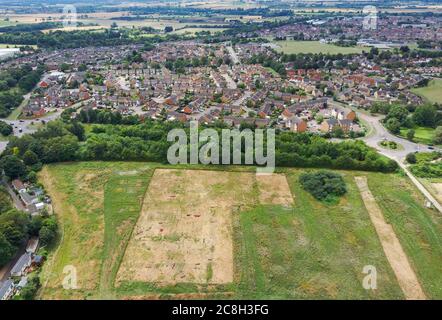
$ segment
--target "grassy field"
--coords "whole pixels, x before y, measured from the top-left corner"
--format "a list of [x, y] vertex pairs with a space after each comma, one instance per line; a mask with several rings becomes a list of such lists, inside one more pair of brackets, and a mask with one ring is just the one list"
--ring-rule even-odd
[[376, 199], [382, 210], [386, 220], [392, 225], [413, 267], [428, 298], [438, 299], [442, 299], [442, 216], [434, 211], [430, 210], [424, 208], [424, 197], [417, 191], [409, 180], [398, 176], [394, 179], [386, 179], [385, 175], [381, 174], [371, 174], [368, 183]]
[[273, 41], [279, 48], [276, 50], [287, 54], [310, 53], [337, 54], [346, 54], [361, 53], [363, 50], [363, 48], [355, 47], [342, 47], [331, 44], [325, 44], [318, 41], [300, 41], [287, 40], [283, 41]]
[[4, 20], [0, 20], [0, 27], [12, 26], [17, 24], [17, 23], [12, 21], [8, 21], [3, 19]]
[[[320, 203], [300, 187], [298, 180], [301, 170], [288, 170], [287, 176], [292, 192], [295, 196], [295, 207], [290, 210], [279, 207], [259, 207], [251, 211], [241, 214], [241, 223], [243, 248], [238, 264], [242, 270], [242, 293], [253, 298], [292, 298], [309, 299], [313, 298], [330, 299], [339, 299], [402, 298], [402, 293], [384, 255], [380, 244], [353, 179], [353, 174], [345, 174], [349, 192], [337, 205], [327, 205]], [[361, 286], [363, 275], [362, 270], [365, 265], [376, 265], [381, 281], [376, 291], [367, 291]]]
[[[79, 163], [50, 165], [45, 167], [38, 177], [52, 197], [63, 232], [58, 249], [52, 253], [42, 271], [43, 288], [39, 294], [40, 298], [90, 299], [95, 298], [165, 298], [169, 297], [192, 298], [223, 297], [233, 298], [366, 299], [400, 299], [404, 297], [386, 257], [354, 181], [355, 176], [363, 175], [368, 177], [369, 185], [387, 220], [391, 223], [429, 299], [442, 297], [442, 218], [423, 206], [423, 198], [407, 179], [398, 174], [386, 174], [342, 171], [349, 192], [336, 204], [324, 204], [316, 200], [299, 186], [298, 177], [305, 170], [285, 169], [281, 171], [286, 177], [288, 187], [294, 202], [289, 205], [277, 196], [284, 190], [276, 188], [278, 194], [267, 193], [264, 198], [278, 200], [264, 203], [261, 196], [268, 183], [253, 182], [253, 168], [222, 167], [222, 170], [241, 170], [237, 173], [230, 171], [228, 180], [211, 174], [209, 178], [219, 182], [206, 186], [207, 175], [195, 173], [194, 178], [185, 180], [178, 186], [170, 181], [164, 192], [159, 192], [162, 182], [167, 183], [167, 175], [164, 171], [151, 187], [155, 167], [165, 167], [150, 163], [85, 162]], [[236, 187], [231, 184], [236, 174], [248, 183], [241, 188], [249, 188], [247, 203], [232, 208], [233, 283], [210, 283], [210, 277], [217, 275], [216, 264], [207, 264], [207, 283], [179, 282], [165, 284], [137, 281], [125, 281], [121, 286], [115, 286], [116, 277], [131, 236], [146, 238], [134, 227], [140, 214], [143, 198], [147, 209], [161, 199], [170, 212], [175, 212], [171, 205], [176, 202], [189, 207], [213, 207], [213, 203], [201, 202], [208, 194], [212, 202], [218, 199], [225, 201]], [[63, 267], [70, 264], [77, 267], [79, 290], [64, 290], [61, 286]], [[378, 273], [378, 289], [370, 291], [362, 287], [364, 265], [374, 265]], [[167, 238], [171, 246], [180, 238], [152, 237], [153, 241]], [[168, 223], [181, 224], [174, 214], [167, 218]], [[145, 197], [146, 190], [150, 190], [150, 196], [152, 201]], [[190, 169], [187, 165], [174, 168]], [[176, 253], [166, 259], [176, 259]], [[158, 210], [149, 209], [153, 215]], [[191, 196], [185, 197], [186, 192], [191, 192]], [[218, 197], [211, 197], [214, 191]], [[279, 187], [283, 184], [275, 180]], [[173, 199], [167, 204], [168, 197]]]
[[[42, 298], [56, 299], [97, 298], [110, 298], [111, 294], [109, 288], [117, 270], [128, 239], [138, 216], [150, 176], [152, 172], [146, 164], [128, 163], [77, 163], [66, 165], [54, 165], [47, 167], [40, 173], [40, 177], [48, 191], [54, 198], [54, 209], [58, 216], [62, 230], [62, 235], [59, 247], [52, 255], [42, 272], [42, 281], [45, 285], [41, 293]], [[79, 290], [63, 290], [61, 284], [63, 277], [63, 270], [66, 265], [72, 265], [77, 269], [78, 283]]]
[[414, 93], [422, 97], [428, 101], [432, 103], [442, 103], [442, 79], [434, 79], [429, 82], [428, 86], [420, 88], [415, 88], [411, 90]]
[[194, 35], [199, 32], [205, 31], [209, 31], [211, 34], [215, 34], [219, 32], [222, 32], [228, 29], [224, 28], [198, 28], [188, 27], [190, 28], [185, 28], [173, 31], [174, 34], [187, 34]]
[[[434, 128], [422, 127], [415, 127], [412, 129], [416, 132], [415, 133], [413, 141], [418, 142], [426, 144], [432, 144], [433, 142], [434, 134], [435, 130]], [[407, 132], [411, 129], [407, 128], [401, 128], [400, 132], [400, 136], [407, 138]]]
[[137, 171], [129, 172], [120, 172], [119, 174], [111, 176], [105, 186], [104, 195], [104, 245], [100, 283], [100, 297], [112, 297], [112, 292], [113, 284], [128, 242], [140, 211], [145, 192], [148, 186], [151, 175], [153, 171], [149, 170], [140, 175]]

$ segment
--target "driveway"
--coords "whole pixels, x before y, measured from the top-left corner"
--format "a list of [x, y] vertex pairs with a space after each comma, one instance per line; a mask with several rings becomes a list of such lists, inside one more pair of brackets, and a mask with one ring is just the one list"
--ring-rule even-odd
[[[251, 91], [245, 91], [243, 95], [241, 97], [234, 101], [232, 103], [233, 106], [239, 106], [246, 100], [251, 97], [252, 93]], [[249, 109], [248, 111], [250, 111]]]

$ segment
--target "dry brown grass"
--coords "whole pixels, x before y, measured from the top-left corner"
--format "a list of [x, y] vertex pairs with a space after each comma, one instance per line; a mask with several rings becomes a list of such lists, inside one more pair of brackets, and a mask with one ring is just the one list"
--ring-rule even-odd
[[289, 206], [293, 206], [293, 197], [285, 175], [281, 174], [273, 174], [271, 175], [257, 175], [256, 178], [258, 186], [259, 192], [259, 199], [262, 204], [267, 204]]
[[[66, 15], [61, 13], [53, 13], [49, 14], [41, 13], [39, 14], [17, 14], [7, 15], [11, 21], [17, 21], [20, 23], [38, 23], [48, 21], [59, 21]], [[107, 19], [119, 17], [123, 16], [128, 14], [128, 12], [98, 12], [94, 13], [88, 13], [87, 19]], [[80, 19], [77, 21], [81, 21], [84, 19]], [[79, 17], [83, 14], [78, 14]]]
[[442, 203], [442, 183], [430, 183], [430, 185], [434, 195], [439, 203]]

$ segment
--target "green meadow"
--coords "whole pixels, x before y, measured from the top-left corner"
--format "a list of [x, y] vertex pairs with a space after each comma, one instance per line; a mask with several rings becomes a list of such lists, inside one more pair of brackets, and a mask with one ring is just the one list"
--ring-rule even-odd
[[[232, 215], [232, 237], [234, 248], [234, 283], [219, 285], [210, 285], [190, 283], [179, 283], [172, 285], [132, 282], [116, 287], [115, 277], [140, 212], [142, 202], [155, 168], [193, 168], [189, 166], [165, 166], [153, 163], [119, 162], [79, 162], [47, 165], [38, 176], [53, 200], [55, 212], [60, 223], [61, 235], [58, 247], [50, 255], [41, 272], [43, 286], [39, 293], [40, 299], [108, 299], [146, 297], [170, 298], [177, 294], [190, 298], [201, 298], [200, 294], [207, 298], [288, 299], [403, 299], [404, 295], [388, 262], [354, 180], [355, 176], [366, 176], [371, 190], [386, 219], [393, 227], [428, 298], [442, 299], [442, 217], [424, 206], [424, 199], [407, 178], [399, 174], [386, 174], [350, 171], [338, 171], [343, 175], [348, 191], [340, 200], [333, 204], [319, 202], [298, 184], [299, 175], [306, 169], [282, 169], [277, 171], [285, 174], [294, 200], [294, 206], [262, 205], [257, 202], [246, 208], [235, 210]], [[76, 266], [79, 277], [77, 290], [66, 290], [62, 288], [63, 270], [66, 265]], [[375, 266], [378, 274], [377, 290], [365, 290], [361, 284], [365, 276], [362, 269], [367, 265]], [[214, 170], [236, 170], [231, 167], [205, 167]], [[241, 171], [254, 169], [241, 167]]]

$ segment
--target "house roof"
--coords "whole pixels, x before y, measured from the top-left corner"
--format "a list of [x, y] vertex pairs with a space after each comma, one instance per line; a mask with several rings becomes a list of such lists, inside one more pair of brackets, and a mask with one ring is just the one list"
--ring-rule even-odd
[[347, 119], [341, 119], [343, 120], [339, 120], [340, 125], [348, 126], [352, 125], [352, 121]]
[[10, 280], [6, 280], [0, 287], [0, 299], [3, 299], [6, 295], [7, 293], [13, 285], [13, 281], [9, 279]]
[[331, 119], [327, 119], [326, 121], [329, 125], [334, 126], [332, 125], [336, 125], [338, 124], [338, 120], [337, 120], [333, 118]]
[[12, 186], [17, 190], [25, 189], [25, 187], [22, 181], [18, 179], [16, 179], [12, 181]]
[[27, 205], [31, 204], [33, 200], [37, 198], [35, 195], [30, 195], [30, 194], [26, 192], [22, 192], [21, 194], [20, 192], [20, 196], [23, 201]]
[[27, 253], [26, 253], [22, 255], [14, 266], [11, 271], [11, 274], [14, 274], [21, 273], [24, 268], [30, 264], [31, 260], [31, 255]]

